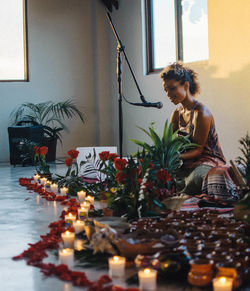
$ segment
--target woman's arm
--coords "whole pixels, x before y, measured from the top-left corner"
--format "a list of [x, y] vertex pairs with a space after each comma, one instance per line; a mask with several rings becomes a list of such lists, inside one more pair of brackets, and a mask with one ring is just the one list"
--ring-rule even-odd
[[173, 132], [174, 132], [179, 129], [179, 123], [178, 125], [179, 121], [178, 123], [179, 117], [179, 113], [177, 108], [172, 114], [170, 120], [170, 121], [172, 124], [173, 128]]
[[208, 136], [212, 120], [213, 120], [212, 116], [208, 109], [207, 109], [202, 106], [202, 107], [197, 110], [194, 112], [193, 123], [194, 128], [193, 133], [193, 142], [197, 144], [198, 145], [196, 148], [188, 150], [187, 152], [183, 153], [180, 157], [185, 160], [188, 159], [195, 159], [199, 157], [202, 153], [205, 145], [207, 141]]

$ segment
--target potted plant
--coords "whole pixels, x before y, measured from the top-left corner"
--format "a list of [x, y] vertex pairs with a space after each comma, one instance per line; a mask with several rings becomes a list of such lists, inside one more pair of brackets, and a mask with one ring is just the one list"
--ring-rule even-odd
[[36, 123], [43, 126], [43, 131], [44, 135], [43, 140], [43, 146], [47, 146], [48, 150], [47, 161], [55, 161], [57, 140], [59, 140], [62, 144], [62, 134], [61, 136], [63, 130], [70, 131], [67, 127], [64, 122], [65, 119], [70, 119], [74, 117], [79, 117], [84, 124], [84, 117], [82, 112], [78, 109], [76, 105], [72, 99], [67, 100], [62, 102], [57, 102], [57, 103], [50, 101], [39, 103], [35, 103], [27, 102], [23, 103], [16, 109], [11, 113], [11, 117], [13, 125], [24, 122], [28, 121], [32, 123]]

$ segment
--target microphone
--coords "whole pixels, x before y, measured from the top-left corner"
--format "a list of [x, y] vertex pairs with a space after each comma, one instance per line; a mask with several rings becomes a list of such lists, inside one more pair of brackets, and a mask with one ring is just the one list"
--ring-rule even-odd
[[146, 107], [152, 107], [156, 108], [161, 109], [163, 106], [162, 102], [150, 103], [152, 102], [144, 102], [142, 103], [129, 103], [132, 105]]

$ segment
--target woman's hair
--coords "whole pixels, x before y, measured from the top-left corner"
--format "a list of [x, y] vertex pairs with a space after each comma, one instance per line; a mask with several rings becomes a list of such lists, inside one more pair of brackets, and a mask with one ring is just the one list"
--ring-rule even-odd
[[167, 67], [161, 72], [160, 77], [164, 80], [169, 80], [173, 79], [177, 81], [180, 81], [181, 84], [184, 84], [187, 80], [189, 83], [189, 90], [192, 95], [196, 95], [201, 92], [200, 91], [200, 87], [199, 83], [197, 79], [197, 73], [193, 71], [193, 70], [189, 68], [184, 66], [183, 64], [179, 62], [175, 62]]

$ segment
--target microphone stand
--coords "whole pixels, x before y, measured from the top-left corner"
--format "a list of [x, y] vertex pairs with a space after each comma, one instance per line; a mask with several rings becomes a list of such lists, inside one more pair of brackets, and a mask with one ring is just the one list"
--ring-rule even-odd
[[[125, 58], [127, 64], [131, 73], [141, 99], [143, 103], [145, 103], [145, 99], [140, 89], [128, 59], [126, 54], [125, 51], [125, 47], [122, 43], [119, 37], [117, 32], [110, 15], [108, 11], [106, 14], [112, 29], [117, 41], [117, 67], [116, 74], [117, 72], [118, 92], [118, 101], [119, 121], [119, 142], [120, 156], [122, 159], [123, 153], [122, 149], [123, 141], [123, 121], [122, 100], [123, 96], [122, 93], [122, 63], [121, 54], [123, 54]], [[129, 103], [133, 105], [135, 104], [131, 103]]]

